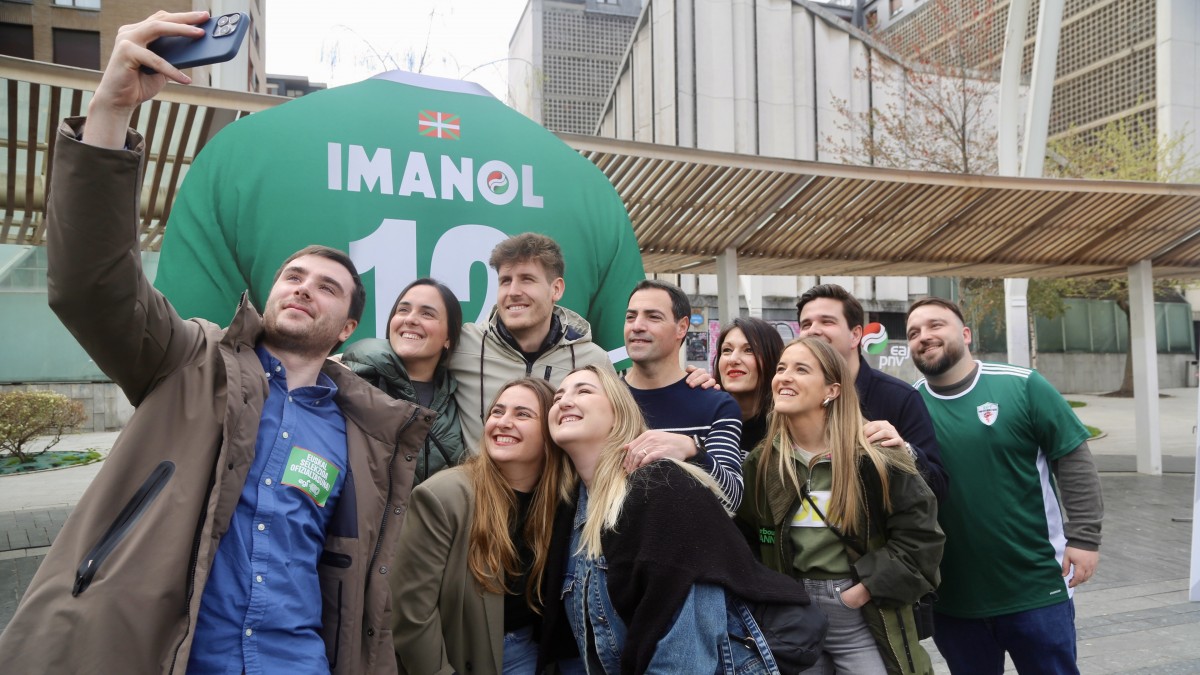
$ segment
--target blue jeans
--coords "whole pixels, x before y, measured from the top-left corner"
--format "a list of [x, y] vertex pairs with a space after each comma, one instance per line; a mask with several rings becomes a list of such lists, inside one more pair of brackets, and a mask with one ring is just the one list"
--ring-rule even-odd
[[503, 635], [503, 675], [533, 675], [536, 671], [538, 656], [538, 646], [532, 639], [532, 625]]
[[[658, 643], [646, 673], [676, 674], [685, 673], [732, 675], [756, 675], [777, 674], [778, 670], [760, 630], [745, 605], [738, 599], [727, 596], [723, 587], [709, 584], [695, 584], [676, 614], [671, 627]], [[562, 589], [563, 605], [588, 675], [616, 675], [621, 672], [620, 659], [625, 646], [626, 626], [612, 605], [607, 586], [607, 564], [604, 557], [590, 558], [577, 553], [580, 533], [587, 507], [587, 490], [581, 488], [570, 549], [573, 553], [569, 562]]]
[[802, 672], [817, 675], [834, 672], [858, 675], [886, 675], [886, 667], [880, 654], [879, 647], [864, 618], [862, 608], [852, 609], [844, 605], [839, 592], [855, 584], [852, 579], [832, 580], [802, 579], [803, 583], [812, 601], [823, 610], [828, 620], [828, 631], [822, 652], [816, 663]]
[[1045, 675], [1077, 674], [1075, 616], [1073, 601], [1068, 600], [1050, 606], [1011, 614], [979, 619], [964, 619], [935, 613], [935, 630], [934, 641], [953, 674], [1003, 674], [1005, 651], [1009, 654], [1017, 671], [1023, 675]]

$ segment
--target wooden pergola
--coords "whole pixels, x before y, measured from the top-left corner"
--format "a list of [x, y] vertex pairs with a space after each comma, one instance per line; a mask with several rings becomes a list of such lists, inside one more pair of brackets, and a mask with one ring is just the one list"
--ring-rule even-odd
[[[1009, 178], [905, 171], [798, 161], [559, 134], [561, 139], [593, 162], [612, 181], [628, 210], [648, 273], [716, 273], [720, 279], [722, 315], [737, 309], [737, 275], [837, 275], [1023, 277], [1130, 277], [1135, 375], [1140, 372], [1137, 403], [1139, 472], [1162, 472], [1157, 427], [1157, 384], [1151, 277], [1192, 278], [1200, 275], [1200, 186], [1109, 181]], [[53, 133], [63, 116], [82, 114], [101, 76], [98, 72], [0, 56], [0, 102], [4, 173], [0, 185], [3, 208], [0, 243], [38, 245], [44, 241], [45, 189], [52, 171]], [[287, 102], [287, 98], [169, 84], [159, 98], [140, 107], [133, 123], [149, 142], [139, 235], [143, 249], [158, 250], [176, 192], [193, 157], [224, 126], [242, 116]]]

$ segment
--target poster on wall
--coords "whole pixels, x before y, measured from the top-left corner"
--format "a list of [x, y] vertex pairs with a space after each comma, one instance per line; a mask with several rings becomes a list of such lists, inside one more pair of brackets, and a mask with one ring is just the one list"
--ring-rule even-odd
[[244, 289], [261, 309], [279, 265], [289, 254], [313, 243], [348, 251], [362, 275], [368, 298], [363, 320], [351, 340], [383, 335], [387, 315], [399, 291], [411, 280], [429, 275], [449, 285], [463, 304], [464, 321], [486, 321], [496, 297], [497, 277], [487, 263], [492, 248], [502, 239], [525, 232], [544, 233], [560, 243], [566, 262], [566, 291], [560, 303], [584, 316], [592, 324], [594, 341], [610, 352], [623, 348], [623, 316], [629, 290], [644, 276], [639, 250], [624, 205], [608, 180], [594, 165], [549, 132], [473, 84], [395, 71], [355, 84], [317, 92], [242, 119], [223, 129], [199, 154], [187, 174], [167, 223], [156, 284], [183, 316], [199, 316], [226, 325]]

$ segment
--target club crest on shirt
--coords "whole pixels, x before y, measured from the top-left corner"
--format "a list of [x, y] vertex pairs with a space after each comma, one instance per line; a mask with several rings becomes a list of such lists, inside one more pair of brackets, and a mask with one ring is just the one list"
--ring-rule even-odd
[[977, 407], [977, 413], [981, 422], [988, 426], [992, 426], [998, 417], [998, 406], [996, 403], [988, 402], [982, 404]]

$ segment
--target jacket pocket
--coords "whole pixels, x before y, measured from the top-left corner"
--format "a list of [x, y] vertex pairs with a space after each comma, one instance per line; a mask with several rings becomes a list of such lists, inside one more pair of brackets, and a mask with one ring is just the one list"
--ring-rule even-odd
[[85, 556], [78, 566], [71, 596], [77, 596], [87, 589], [107, 557], [120, 543], [153, 502], [173, 475], [175, 468], [174, 462], [164, 461], [158, 464], [126, 504], [101, 538]]

